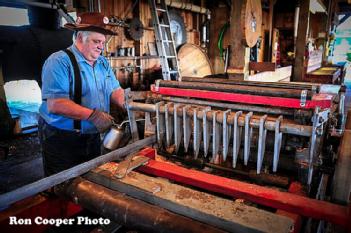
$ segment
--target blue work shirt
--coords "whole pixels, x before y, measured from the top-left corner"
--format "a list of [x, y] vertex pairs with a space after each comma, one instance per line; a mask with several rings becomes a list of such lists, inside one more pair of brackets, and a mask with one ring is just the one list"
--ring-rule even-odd
[[[68, 55], [63, 51], [58, 51], [49, 56], [49, 58], [44, 63], [42, 71], [42, 95], [43, 101], [39, 111], [41, 117], [49, 124], [57, 128], [67, 130], [74, 130], [73, 123], [73, 119], [60, 115], [49, 112], [46, 99], [65, 98], [73, 100], [74, 82], [74, 70]], [[75, 56], [79, 67], [82, 81], [82, 92], [81, 105], [90, 109], [97, 109], [105, 112], [109, 112], [110, 104], [110, 97], [113, 91], [121, 87], [107, 61], [103, 56], [99, 56], [93, 67], [90, 65], [75, 45], [69, 47]], [[81, 124], [81, 133], [85, 134], [96, 133], [98, 132], [96, 128], [91, 122], [82, 119]]]

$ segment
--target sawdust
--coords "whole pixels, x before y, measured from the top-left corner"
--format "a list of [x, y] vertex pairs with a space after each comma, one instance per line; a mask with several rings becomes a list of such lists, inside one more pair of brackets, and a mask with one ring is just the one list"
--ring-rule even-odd
[[212, 201], [211, 197], [208, 196], [203, 194], [204, 193], [194, 192], [186, 189], [182, 189], [178, 191], [176, 195], [176, 198], [181, 200], [184, 199], [193, 199], [200, 200], [202, 202], [208, 202]]

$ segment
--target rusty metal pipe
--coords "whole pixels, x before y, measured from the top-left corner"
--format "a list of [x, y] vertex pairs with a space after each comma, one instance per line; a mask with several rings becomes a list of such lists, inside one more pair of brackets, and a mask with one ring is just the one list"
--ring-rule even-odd
[[223, 233], [223, 231], [214, 227], [197, 221], [180, 215], [175, 214], [162, 208], [155, 206], [134, 198], [129, 197], [124, 194], [112, 190], [79, 177], [67, 184], [59, 186], [55, 190], [59, 195], [63, 195], [70, 198], [76, 203], [87, 209], [134, 230], [139, 230], [145, 232], [195, 232], [200, 232]]
[[[159, 80], [158, 83], [159, 87], [164, 87], [185, 89], [202, 90], [224, 92], [230, 93], [245, 94], [257, 95], [264, 96], [279, 97], [292, 98], [296, 98], [301, 99], [301, 90], [282, 88], [263, 87], [244, 85], [227, 84], [213, 83], [191, 82], [184, 82]], [[310, 90], [307, 90], [306, 100], [310, 100], [313, 94]]]
[[[283, 121], [280, 126], [280, 132], [301, 136], [306, 136], [308, 137], [312, 135], [312, 126], [305, 125], [301, 125], [293, 123], [285, 122]], [[133, 102], [129, 103], [129, 108], [134, 111], [156, 112], [154, 104], [148, 104]], [[275, 122], [276, 118], [268, 117], [264, 125], [266, 130], [275, 131]], [[250, 126], [255, 128], [259, 128], [259, 120], [260, 116], [253, 115], [250, 121]], [[234, 113], [228, 115], [227, 123], [233, 126], [234, 122]], [[238, 119], [239, 126], [244, 126], [245, 116], [247, 114], [242, 114]], [[223, 123], [223, 115], [220, 111], [216, 116], [216, 121], [219, 123]], [[206, 113], [208, 121], [213, 121], [213, 116], [212, 111], [209, 111]], [[189, 117], [193, 117], [193, 111], [190, 107], [186, 112]], [[203, 116], [203, 112], [198, 110], [197, 115], [198, 119], [202, 120]], [[177, 113], [179, 116], [183, 116], [183, 112], [181, 108], [177, 109]], [[163, 113], [165, 112], [165, 108], [161, 104], [160, 108], [160, 112]], [[169, 109], [170, 114], [173, 114], [174, 110], [172, 106]]]

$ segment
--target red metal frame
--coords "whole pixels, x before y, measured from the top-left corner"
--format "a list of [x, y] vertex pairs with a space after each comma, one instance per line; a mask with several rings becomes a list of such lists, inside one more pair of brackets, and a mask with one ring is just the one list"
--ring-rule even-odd
[[[255, 203], [293, 213], [307, 217], [324, 220], [347, 228], [348, 224], [351, 219], [349, 215], [348, 207], [343, 206], [327, 202], [309, 198], [291, 193], [278, 191], [273, 189], [253, 184], [243, 182], [198, 171], [188, 169], [169, 163], [152, 160], [150, 160], [147, 165], [138, 168], [139, 171], [152, 175], [166, 178], [171, 180], [201, 188], [211, 191], [223, 194], [237, 198], [245, 199]], [[142, 151], [142, 155], [148, 155], [152, 156], [156, 153], [148, 148], [146, 152]]]
[[246, 94], [231, 93], [211, 91], [202, 90], [184, 89], [161, 87], [156, 88], [154, 84], [151, 87], [151, 91], [158, 94], [166, 95], [170, 96], [189, 97], [204, 99], [208, 99], [212, 100], [233, 102], [237, 103], [252, 104], [266, 105], [280, 107], [295, 108], [299, 109], [302, 108], [309, 109], [313, 109], [318, 106], [323, 109], [326, 108], [330, 108], [332, 104], [332, 100], [333, 96], [328, 94], [317, 94], [312, 97], [312, 100], [306, 100], [306, 103], [304, 107], [301, 107], [300, 103], [300, 99], [278, 97], [262, 96], [258, 96]]
[[[276, 214], [283, 216], [285, 216], [293, 220], [294, 224], [294, 228], [292, 233], [299, 233], [301, 229], [302, 223], [302, 219], [301, 215], [300, 215], [282, 210], [277, 210]], [[306, 194], [303, 190], [303, 186], [298, 182], [292, 182], [289, 187], [288, 192], [291, 193], [298, 195], [305, 196], [306, 196]]]

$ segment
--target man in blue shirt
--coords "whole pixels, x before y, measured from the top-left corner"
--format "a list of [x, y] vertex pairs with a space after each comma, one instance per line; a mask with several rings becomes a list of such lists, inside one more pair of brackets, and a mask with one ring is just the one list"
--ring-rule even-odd
[[74, 44], [67, 49], [70, 51], [60, 51], [53, 54], [46, 60], [42, 72], [42, 95], [43, 101], [40, 108], [39, 133], [42, 145], [44, 167], [46, 175], [51, 175], [91, 159], [100, 155], [100, 134], [108, 130], [113, 122], [113, 118], [109, 113], [110, 102], [124, 108], [124, 91], [120, 86], [106, 59], [101, 55], [106, 41], [106, 35], [117, 35], [107, 27], [108, 19], [99, 13], [82, 13], [75, 24], [66, 24], [65, 27], [75, 31]]

